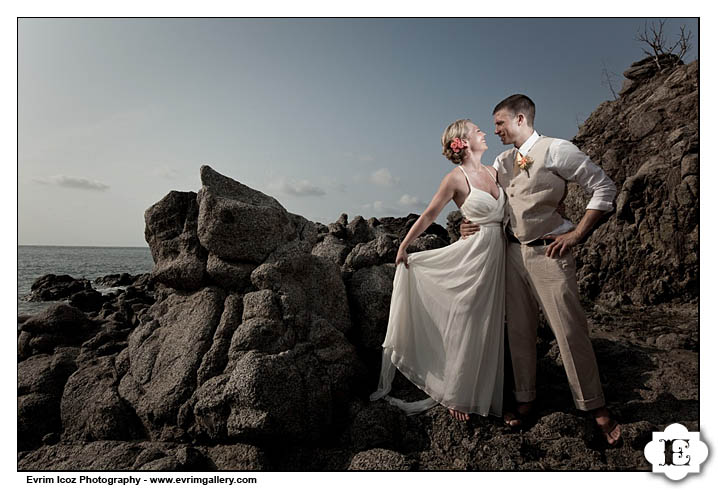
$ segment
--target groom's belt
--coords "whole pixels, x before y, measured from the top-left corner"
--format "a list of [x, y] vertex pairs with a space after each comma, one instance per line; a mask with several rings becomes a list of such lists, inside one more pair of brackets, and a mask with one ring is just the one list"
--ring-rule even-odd
[[[538, 239], [532, 241], [525, 244], [524, 245], [532, 247], [537, 246], [544, 246], [548, 245], [554, 241], [554, 239]], [[511, 233], [507, 231], [507, 237], [509, 242], [521, 243], [518, 238]]]

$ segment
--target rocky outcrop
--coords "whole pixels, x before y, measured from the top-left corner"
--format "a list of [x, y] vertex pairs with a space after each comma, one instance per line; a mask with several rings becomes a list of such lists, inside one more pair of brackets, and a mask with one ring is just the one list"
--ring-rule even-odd
[[[695, 301], [698, 296], [699, 173], [698, 108], [698, 62], [675, 65], [660, 72], [651, 58], [636, 63], [623, 74], [629, 79], [619, 99], [602, 103], [581, 127], [573, 142], [599, 164], [616, 183], [618, 190], [615, 212], [595, 231], [577, 253], [578, 278], [584, 296], [615, 306], [623, 304], [657, 304], [669, 301]], [[588, 200], [579, 188], [572, 186], [565, 201], [567, 215], [575, 221], [581, 218]]]

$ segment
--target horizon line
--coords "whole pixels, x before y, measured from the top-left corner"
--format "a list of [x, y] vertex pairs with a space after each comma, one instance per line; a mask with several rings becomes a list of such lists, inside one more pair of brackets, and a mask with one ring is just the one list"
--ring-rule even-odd
[[63, 245], [31, 244], [17, 244], [18, 247], [52, 247], [75, 248], [150, 248], [149, 245], [140, 246], [136, 245]]

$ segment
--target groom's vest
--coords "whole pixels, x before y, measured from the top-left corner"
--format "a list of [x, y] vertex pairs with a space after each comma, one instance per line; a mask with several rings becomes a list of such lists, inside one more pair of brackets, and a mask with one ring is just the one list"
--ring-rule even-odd
[[518, 170], [515, 176], [514, 166], [518, 150], [514, 149], [506, 151], [499, 156], [500, 168], [498, 172], [498, 179], [508, 196], [508, 211], [512, 232], [523, 244], [540, 238], [553, 231], [564, 223], [564, 219], [557, 210], [566, 193], [566, 181], [545, 167], [545, 163], [548, 157], [549, 148], [554, 139], [547, 137], [541, 136], [526, 154], [534, 160], [527, 170]]

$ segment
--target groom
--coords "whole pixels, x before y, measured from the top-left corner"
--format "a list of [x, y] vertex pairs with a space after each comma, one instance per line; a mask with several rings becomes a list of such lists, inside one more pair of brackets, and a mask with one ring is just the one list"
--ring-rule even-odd
[[[616, 187], [603, 171], [575, 146], [566, 140], [541, 136], [533, 129], [535, 105], [526, 95], [511, 95], [494, 108], [495, 132], [503, 142], [514, 146], [499, 155], [494, 162], [500, 183], [507, 193], [509, 221], [506, 232], [508, 240], [506, 263], [506, 307], [508, 340], [514, 374], [517, 414], [506, 413], [506, 423], [517, 428], [531, 412], [536, 393], [536, 344], [539, 306], [544, 313], [555, 335], [576, 407], [581, 410], [592, 412], [609, 445], [616, 445], [621, 439], [621, 429], [606, 409], [595, 356], [589, 337], [586, 316], [580, 304], [572, 247], [583, 240], [604, 213], [613, 209]], [[583, 218], [576, 226], [560, 214], [558, 208], [566, 193], [567, 182], [575, 182], [592, 195]], [[478, 232], [479, 226], [466, 221], [460, 226], [462, 237]]]

